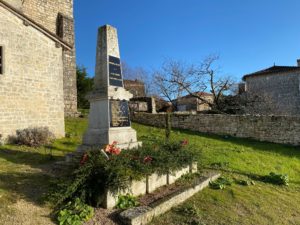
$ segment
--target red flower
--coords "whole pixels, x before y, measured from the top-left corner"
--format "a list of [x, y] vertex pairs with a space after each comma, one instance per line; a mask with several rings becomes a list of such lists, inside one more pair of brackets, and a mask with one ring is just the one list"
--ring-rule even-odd
[[188, 145], [189, 143], [187, 139], [185, 139], [180, 142], [182, 146]]
[[106, 145], [105, 149], [103, 150], [106, 152], [110, 154], [119, 155], [121, 153], [121, 149], [116, 147], [117, 143], [115, 140], [111, 145]]
[[143, 163], [148, 163], [152, 162], [153, 158], [150, 156], [146, 156], [143, 161]]
[[118, 155], [121, 153], [121, 149], [119, 148], [114, 148], [111, 150], [111, 154]]
[[84, 165], [88, 159], [88, 155], [86, 152], [82, 157], [81, 162], [80, 160], [80, 165]]

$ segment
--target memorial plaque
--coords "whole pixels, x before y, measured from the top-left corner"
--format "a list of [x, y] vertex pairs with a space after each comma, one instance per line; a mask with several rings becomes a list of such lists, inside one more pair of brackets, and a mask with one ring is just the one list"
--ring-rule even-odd
[[109, 57], [109, 81], [111, 86], [114, 86], [123, 87], [123, 82], [121, 70], [121, 66], [120, 59], [116, 57], [110, 56]]
[[129, 111], [128, 102], [124, 100], [125, 101], [115, 100], [110, 100], [110, 126], [113, 127], [126, 127], [130, 126]]

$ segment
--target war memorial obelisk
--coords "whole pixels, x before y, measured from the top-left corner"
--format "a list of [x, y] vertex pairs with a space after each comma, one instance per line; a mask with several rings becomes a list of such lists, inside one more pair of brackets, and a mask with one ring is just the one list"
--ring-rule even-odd
[[109, 25], [106, 25], [99, 28], [98, 33], [95, 76], [94, 81], [94, 90], [88, 97], [90, 104], [89, 122], [88, 129], [83, 138], [83, 145], [79, 147], [78, 151], [84, 151], [96, 148], [100, 148], [107, 144], [110, 144], [116, 141], [121, 149], [130, 149], [138, 147], [142, 142], [137, 142], [136, 131], [132, 129], [129, 114], [128, 102], [131, 97], [132, 99], [132, 94], [124, 89], [118, 40], [116, 28]]

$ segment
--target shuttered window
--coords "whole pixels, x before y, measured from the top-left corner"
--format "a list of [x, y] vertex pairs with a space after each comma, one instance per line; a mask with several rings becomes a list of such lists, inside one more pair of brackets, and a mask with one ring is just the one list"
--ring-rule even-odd
[[3, 46], [0, 46], [0, 75], [2, 75], [4, 71], [3, 66]]

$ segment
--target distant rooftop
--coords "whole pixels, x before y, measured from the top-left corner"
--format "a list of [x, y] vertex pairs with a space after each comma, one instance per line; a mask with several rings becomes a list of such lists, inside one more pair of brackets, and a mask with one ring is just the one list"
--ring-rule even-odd
[[277, 66], [275, 65], [266, 69], [262, 70], [252, 73], [248, 74], [242, 77], [245, 82], [246, 78], [253, 76], [257, 76], [279, 73], [285, 72], [300, 71], [300, 67], [298, 66]]
[[196, 96], [194, 95], [198, 95], [200, 97], [205, 97], [214, 96], [210, 93], [204, 92], [194, 92], [193, 94], [189, 94], [178, 98], [179, 99], [188, 98], [192, 98]]
[[143, 82], [139, 80], [135, 79], [136, 80], [124, 80], [124, 83], [130, 85], [131, 84], [135, 84], [136, 86], [136, 84], [140, 85], [144, 85], [144, 82]]

